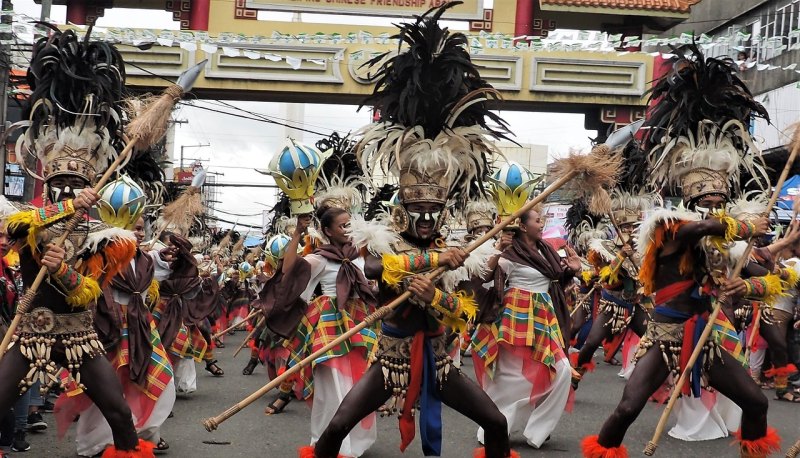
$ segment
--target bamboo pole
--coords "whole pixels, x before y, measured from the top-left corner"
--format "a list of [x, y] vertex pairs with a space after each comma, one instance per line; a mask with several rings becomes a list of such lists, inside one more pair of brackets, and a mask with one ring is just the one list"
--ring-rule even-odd
[[[651, 457], [656, 451], [659, 439], [662, 434], [678, 396], [687, 380], [691, 371], [711, 333], [715, 321], [721, 309], [721, 305], [728, 299], [722, 294], [715, 302], [707, 323], [678, 381], [674, 387], [667, 404], [660, 418], [653, 436], [644, 449], [644, 454]], [[766, 209], [766, 217], [776, 203], [781, 189], [800, 150], [800, 141], [795, 141], [789, 157], [779, 178]], [[729, 280], [739, 277], [740, 273], [750, 256], [755, 240], [750, 238], [748, 245], [728, 277]]]
[[752, 329], [751, 334], [748, 339], [746, 343], [746, 347], [744, 357], [745, 362], [749, 362], [749, 357], [756, 338], [758, 336], [760, 329], [760, 324], [762, 313], [761, 307], [758, 307], [752, 323]]
[[799, 454], [800, 456], [800, 439], [798, 439], [787, 451], [786, 455], [784, 456], [787, 458], [796, 458]]
[[[362, 330], [379, 320], [384, 318], [398, 306], [403, 303], [411, 296], [411, 292], [407, 290], [398, 297], [366, 317], [363, 321], [344, 333], [322, 348], [308, 356], [256, 391], [218, 415], [201, 421], [206, 430], [210, 432], [216, 430], [219, 425], [279, 385], [304, 367]], [[467, 247], [465, 251], [470, 253], [497, 235], [507, 226], [542, 202], [553, 192], [563, 186], [577, 175], [578, 171], [573, 170], [566, 173], [547, 188], [541, 193], [511, 215], [504, 219], [489, 231]], [[447, 270], [440, 267], [426, 274], [427, 279], [434, 280]]]
[[246, 345], [258, 330], [265, 322], [265, 318], [262, 316], [256, 324], [252, 331], [249, 333], [233, 354], [233, 358], [237, 357], [239, 353]]
[[576, 305], [575, 307], [570, 314], [570, 317], [574, 316], [574, 315], [581, 306], [580, 304], [584, 303], [594, 292], [595, 290], [599, 285], [598, 283], [595, 283], [589, 291], [581, 298], [576, 301]]
[[237, 324], [231, 326], [213, 335], [212, 334], [212, 339], [217, 339], [225, 334], [230, 331], [235, 330], [239, 328], [244, 324], [245, 325], [248, 320], [262, 313], [262, 309], [255, 309], [248, 314], [243, 321]]

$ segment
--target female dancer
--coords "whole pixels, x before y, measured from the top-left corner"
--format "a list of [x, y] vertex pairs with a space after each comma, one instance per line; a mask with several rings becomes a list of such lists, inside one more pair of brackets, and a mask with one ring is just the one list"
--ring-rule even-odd
[[[520, 218], [519, 228], [504, 235], [499, 244], [502, 253], [489, 261], [489, 269], [495, 274], [495, 290], [502, 301], [495, 308], [484, 313], [472, 340], [476, 374], [485, 391], [507, 419], [510, 432], [521, 429], [529, 445], [538, 448], [546, 441], [557, 424], [570, 399], [572, 373], [568, 359], [562, 330], [570, 330], [566, 322], [569, 318], [565, 300], [564, 289], [581, 268], [580, 259], [571, 248], [567, 248], [569, 257], [562, 260], [552, 247], [542, 240], [543, 223], [538, 212], [532, 209]], [[484, 442], [484, 430], [479, 428], [478, 440]]]
[[[301, 257], [297, 254], [298, 245], [311, 221], [309, 216], [298, 218], [298, 223], [280, 269], [286, 278], [294, 277], [297, 271], [311, 271], [310, 280], [300, 297], [309, 303], [306, 313], [301, 318], [294, 335], [285, 344], [290, 351], [289, 367], [330, 342], [362, 320], [375, 309], [377, 301], [363, 273], [365, 259], [351, 242], [347, 231], [351, 215], [344, 209], [332, 206], [320, 208], [317, 212], [321, 231], [329, 242], [317, 248], [312, 254]], [[295, 390], [299, 399], [313, 399], [311, 418], [311, 444], [316, 443], [346, 395], [366, 371], [368, 358], [377, 339], [375, 329], [365, 328], [362, 332], [320, 358], [299, 372]], [[341, 453], [346, 456], [361, 456], [377, 439], [374, 413], [358, 423], [342, 444]], [[321, 294], [310, 300], [319, 285]]]
[[[152, 315], [144, 300], [153, 300], [157, 292], [157, 282], [165, 277], [155, 277], [154, 263], [151, 256], [137, 249], [136, 255], [126, 270], [114, 276], [97, 305], [95, 313], [95, 326], [102, 341], [107, 349], [107, 356], [115, 369], [123, 386], [126, 400], [134, 416], [139, 437], [156, 444], [156, 450], [165, 450], [170, 447], [160, 435], [160, 427], [170, 414], [176, 398], [172, 369]], [[80, 413], [76, 433], [77, 451], [79, 456], [92, 456], [101, 452], [112, 439], [112, 430], [96, 406], [93, 404]], [[140, 245], [144, 240], [144, 220], [140, 216], [132, 229]]]

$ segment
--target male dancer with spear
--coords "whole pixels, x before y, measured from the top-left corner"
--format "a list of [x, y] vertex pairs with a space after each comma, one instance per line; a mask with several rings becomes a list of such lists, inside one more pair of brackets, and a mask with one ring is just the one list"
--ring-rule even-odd
[[[585, 438], [582, 444], [584, 458], [628, 457], [622, 442], [625, 433], [653, 393], [671, 373], [676, 377], [689, 362], [696, 330], [702, 329], [711, 306], [718, 297], [775, 293], [771, 285], [761, 279], [727, 279], [727, 256], [721, 255], [730, 241], [762, 235], [768, 230], [768, 220], [763, 217], [750, 222], [737, 221], [722, 212], [731, 194], [739, 192], [739, 178], [742, 170], [747, 171], [763, 189], [768, 189], [767, 179], [753, 159], [757, 152], [747, 128], [752, 115], [766, 117], [766, 112], [738, 78], [730, 61], [706, 58], [695, 46], [677, 50], [673, 70], [654, 86], [651, 98], [659, 102], [653, 107], [643, 128], [646, 133], [644, 145], [651, 168], [651, 179], [654, 186], [680, 186], [686, 209], [658, 211], [645, 221], [640, 230], [639, 251], [643, 258], [639, 278], [646, 294], [654, 296], [655, 312], [640, 346], [637, 365], [626, 386], [621, 402], [604, 424], [599, 435]], [[742, 427], [738, 435], [742, 457], [762, 457], [779, 448], [779, 438], [774, 429], [767, 427], [767, 400], [736, 358], [743, 353], [735, 332], [723, 313], [713, 323], [713, 336], [703, 348], [703, 357], [692, 371], [692, 387], [699, 391], [701, 382], [717, 389], [743, 409]]]
[[[36, 155], [42, 166], [42, 178], [45, 183], [44, 207], [21, 211], [8, 219], [9, 235], [26, 242], [20, 252], [22, 281], [30, 288], [41, 266], [46, 269], [47, 281], [24, 298], [17, 313], [22, 313], [17, 329], [8, 331], [13, 342], [0, 366], [0, 411], [5, 411], [19, 394], [39, 381], [44, 392], [57, 382], [57, 364], [69, 370], [80, 391], [84, 391], [100, 409], [112, 427], [114, 443], [106, 453], [129, 453], [133, 456], [152, 456], [152, 444], [139, 440], [131, 418], [131, 412], [122, 395], [122, 388], [94, 330], [91, 307], [99, 295], [103, 275], [109, 280], [130, 262], [136, 250], [136, 239], [131, 232], [114, 229], [95, 221], [79, 220], [80, 230], [66, 238], [63, 247], [52, 242], [69, 230], [64, 221], [79, 212], [87, 212], [97, 201], [99, 194], [89, 187], [117, 154], [115, 147], [121, 139], [123, 113], [119, 102], [124, 99], [124, 65], [118, 51], [108, 44], [82, 40], [73, 31], [61, 32], [57, 30], [48, 38], [43, 38], [35, 45], [28, 77], [33, 91], [28, 111], [30, 126], [23, 140], [25, 149]], [[63, 69], [71, 69], [79, 75], [70, 74]]]
[[486, 432], [486, 449], [479, 450], [479, 456], [506, 458], [512, 455], [509, 444], [506, 419], [483, 391], [454, 367], [445, 352], [443, 326], [460, 328], [477, 310], [468, 296], [439, 289], [434, 282], [447, 268], [460, 267], [467, 254], [497, 235], [503, 228], [571, 180], [578, 178], [590, 189], [613, 185], [620, 162], [614, 155], [571, 156], [564, 160], [553, 184], [466, 249], [449, 249], [439, 241], [443, 210], [448, 200], [466, 199], [470, 185], [482, 189], [488, 171], [485, 162], [496, 150], [484, 135], [501, 136], [505, 130], [489, 130], [486, 118], [502, 124], [502, 120], [487, 110], [486, 101], [497, 93], [479, 76], [465, 49], [466, 37], [461, 33], [451, 34], [436, 23], [445, 10], [460, 2], [454, 2], [420, 17], [414, 24], [403, 24], [397, 38], [415, 50], [392, 57], [378, 72], [380, 82], [370, 102], [380, 109], [383, 120], [364, 129], [359, 151], [367, 173], [381, 165], [399, 175], [401, 202], [392, 215], [402, 240], [395, 248], [396, 254], [382, 257], [368, 256], [365, 271], [368, 277], [381, 281], [379, 297], [383, 300], [400, 295], [360, 323], [221, 415], [204, 420], [203, 425], [210, 431], [330, 349], [387, 315], [374, 364], [344, 399], [337, 412], [315, 446], [301, 448], [301, 456], [336, 457], [342, 441], [357, 422], [379, 408], [393, 395], [399, 401], [402, 450], [412, 441], [415, 427], [412, 415], [418, 397], [422, 408], [420, 417], [424, 451], [429, 454], [441, 453], [440, 409], [443, 401], [477, 422]]
[[[102, 412], [111, 426], [114, 442], [103, 454], [108, 457], [151, 457], [153, 445], [138, 438], [118, 380], [93, 329], [90, 307], [100, 294], [100, 287], [128, 264], [136, 250], [136, 239], [130, 231], [123, 231], [83, 217], [98, 199], [98, 191], [134, 151], [145, 151], [163, 137], [173, 106], [192, 85], [199, 74], [201, 63], [184, 73], [178, 82], [145, 103], [144, 108], [126, 127], [127, 143], [122, 141], [124, 115], [119, 104], [124, 98], [124, 66], [118, 51], [107, 43], [90, 41], [91, 30], [81, 39], [72, 31], [62, 32], [54, 28], [53, 33], [35, 43], [28, 79], [33, 90], [29, 112], [29, 127], [18, 147], [35, 154], [41, 165], [45, 189], [43, 208], [20, 212], [9, 220], [8, 227], [15, 237], [26, 241], [20, 253], [23, 281], [28, 288], [0, 348], [0, 374], [0, 412], [7, 409], [21, 390], [29, 389], [37, 379], [44, 389], [57, 382], [56, 363], [69, 370], [80, 392], [85, 391]], [[19, 351], [6, 352], [15, 346]], [[18, 157], [25, 158], [20, 149]]]

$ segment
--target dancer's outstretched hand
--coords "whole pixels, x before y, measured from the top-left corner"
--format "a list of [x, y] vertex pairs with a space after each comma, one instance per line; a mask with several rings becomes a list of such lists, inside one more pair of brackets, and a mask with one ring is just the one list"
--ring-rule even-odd
[[564, 266], [569, 268], [575, 272], [580, 272], [582, 267], [580, 258], [577, 254], [573, 248], [567, 245], [565, 246], [565, 250], [568, 256], [563, 260]]

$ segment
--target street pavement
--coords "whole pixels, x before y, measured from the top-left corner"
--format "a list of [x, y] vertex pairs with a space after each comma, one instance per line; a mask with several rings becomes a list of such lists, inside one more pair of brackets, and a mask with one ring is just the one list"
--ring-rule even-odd
[[[220, 413], [267, 383], [265, 368], [259, 366], [251, 377], [240, 374], [250, 355], [243, 350], [234, 361], [232, 354], [245, 335], [241, 332], [226, 338], [226, 348], [217, 350], [219, 363], [226, 373], [221, 379], [213, 377], [198, 364], [198, 391], [187, 397], [178, 398], [174, 410], [174, 417], [167, 420], [161, 433], [171, 446], [163, 456], [174, 458], [295, 457], [297, 447], [306, 444], [309, 439], [309, 406], [302, 402], [293, 401], [281, 415], [264, 416], [264, 408], [276, 394], [268, 394], [222, 424], [216, 432], [208, 433], [201, 424], [201, 420]], [[539, 451], [529, 447], [519, 433], [512, 435], [512, 446], [523, 457], [580, 457], [580, 439], [589, 434], [596, 434], [621, 397], [624, 381], [617, 376], [618, 368], [598, 362], [596, 371], [586, 375], [576, 396], [573, 413], [565, 413], [550, 440]], [[443, 457], [471, 458], [473, 449], [477, 446], [475, 424], [444, 406], [443, 411]], [[660, 458], [679, 457], [738, 457], [738, 450], [731, 446], [731, 439], [689, 443], [673, 439], [665, 434], [655, 456]], [[57, 440], [53, 415], [46, 414], [45, 419], [51, 426], [45, 433], [28, 433], [33, 449], [24, 453], [12, 453], [17, 458], [49, 457], [58, 458], [75, 457], [73, 427], [62, 440]], [[402, 455], [399, 450], [399, 436], [396, 417], [378, 418], [378, 441], [363, 457], [369, 458], [404, 457], [414, 458], [423, 456], [418, 437]], [[785, 451], [800, 435], [799, 407], [786, 402], [770, 401], [769, 423], [780, 431]], [[642, 456], [641, 451], [651, 436], [663, 407], [655, 404], [649, 404], [628, 432], [625, 442], [631, 456]], [[463, 370], [472, 376], [472, 361], [468, 357]], [[775, 393], [765, 392], [771, 400]]]

